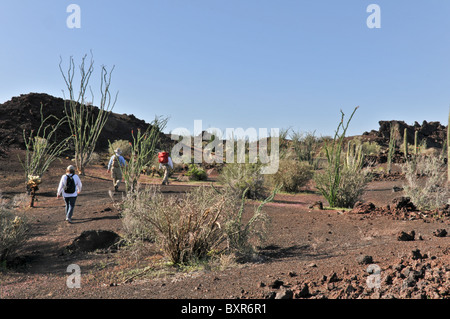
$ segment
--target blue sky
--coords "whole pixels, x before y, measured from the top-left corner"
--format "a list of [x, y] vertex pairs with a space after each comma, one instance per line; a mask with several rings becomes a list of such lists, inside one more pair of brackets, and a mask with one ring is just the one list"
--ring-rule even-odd
[[[58, 67], [61, 55], [65, 67], [71, 55], [79, 63], [85, 53], [93, 52], [96, 70], [91, 81], [97, 104], [99, 97], [98, 83], [100, 66], [114, 67], [111, 90], [120, 92], [113, 112], [131, 114], [149, 122], [157, 115], [170, 116], [166, 132], [182, 126], [193, 131], [194, 120], [202, 120], [204, 128], [291, 128], [296, 131], [316, 131], [316, 135], [332, 135], [340, 118], [340, 109], [349, 115], [355, 106], [360, 106], [350, 126], [349, 135], [355, 135], [378, 128], [378, 121], [396, 119], [412, 124], [416, 121], [439, 121], [446, 126], [450, 103], [450, 1], [440, 0], [417, 1], [395, 0], [383, 1], [337, 0], [184, 0], [106, 1], [56, 0], [32, 1], [3, 1], [0, 5], [0, 104], [23, 93], [38, 92], [62, 97], [65, 85]], [[81, 28], [68, 29], [66, 7], [73, 2], [81, 8]], [[367, 6], [373, 3], [381, 7], [381, 29], [367, 28]]]

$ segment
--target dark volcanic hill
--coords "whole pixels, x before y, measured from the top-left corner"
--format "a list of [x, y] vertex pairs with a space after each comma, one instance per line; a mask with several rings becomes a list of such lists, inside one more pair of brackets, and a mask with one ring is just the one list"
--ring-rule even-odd
[[442, 148], [443, 144], [446, 140], [447, 136], [447, 127], [435, 121], [431, 122], [424, 121], [420, 125], [417, 121], [412, 125], [408, 125], [403, 121], [394, 120], [390, 121], [379, 121], [380, 127], [378, 131], [373, 130], [370, 132], [365, 132], [362, 136], [370, 137], [379, 144], [386, 146], [389, 144], [391, 126], [396, 126], [399, 132], [398, 137], [397, 145], [403, 141], [404, 131], [406, 128], [408, 143], [413, 145], [415, 133], [417, 130], [419, 143], [425, 141], [427, 146], [427, 147]]
[[[0, 148], [10, 147], [25, 148], [23, 134], [24, 129], [27, 134], [32, 130], [37, 130], [41, 123], [40, 111], [42, 102], [44, 119], [49, 115], [53, 115], [59, 118], [64, 117], [64, 100], [47, 94], [37, 93], [30, 93], [14, 97], [10, 100], [0, 105]], [[132, 141], [131, 131], [139, 129], [146, 130], [150, 124], [142, 120], [138, 119], [133, 115], [119, 114], [112, 112], [98, 140], [96, 147], [96, 151], [106, 151], [108, 148], [108, 140], [112, 142], [122, 139]], [[57, 133], [56, 139], [63, 139], [71, 134], [68, 124], [65, 124]], [[161, 141], [166, 144], [169, 141], [165, 134], [161, 133]], [[99, 111], [96, 106], [93, 111]], [[49, 121], [52, 124], [57, 121]]]

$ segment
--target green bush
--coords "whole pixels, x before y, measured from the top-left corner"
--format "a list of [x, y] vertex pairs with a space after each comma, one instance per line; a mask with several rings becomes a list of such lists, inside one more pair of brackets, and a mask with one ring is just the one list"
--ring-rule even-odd
[[190, 164], [189, 167], [188, 171], [184, 174], [189, 177], [190, 180], [199, 181], [207, 180], [207, 175], [204, 169], [195, 164]]
[[282, 191], [294, 193], [299, 191], [301, 187], [305, 186], [308, 182], [313, 176], [313, 169], [311, 165], [306, 162], [300, 162], [296, 160], [281, 159], [279, 163], [279, 168], [277, 173], [268, 176], [268, 180], [271, 185], [282, 185], [281, 188]]
[[336, 130], [333, 140], [325, 144], [324, 149], [326, 153], [327, 161], [327, 166], [321, 171], [315, 173], [314, 178], [317, 188], [326, 199], [331, 207], [345, 207], [352, 208], [362, 195], [365, 187], [370, 180], [370, 175], [368, 170], [363, 168], [362, 153], [362, 148], [353, 149], [349, 148], [347, 154], [343, 154], [343, 143], [347, 129], [353, 116], [358, 108], [356, 107], [346, 123], [344, 121], [345, 114], [341, 111], [341, 119]]
[[316, 160], [317, 153], [320, 151], [320, 140], [315, 136], [315, 132], [310, 132], [304, 133], [298, 132], [294, 132], [291, 137], [292, 141], [293, 148], [298, 160], [302, 162], [305, 161], [312, 165], [317, 165]]

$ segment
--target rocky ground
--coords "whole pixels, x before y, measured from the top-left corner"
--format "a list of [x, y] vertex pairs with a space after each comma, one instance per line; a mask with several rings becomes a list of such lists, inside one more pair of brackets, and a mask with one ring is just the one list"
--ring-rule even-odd
[[[448, 206], [435, 211], [419, 211], [403, 194], [403, 177], [398, 168], [388, 175], [379, 172], [368, 186], [361, 201], [351, 210], [326, 210], [326, 203], [312, 186], [299, 194], [278, 193], [273, 202], [263, 207], [272, 220], [267, 241], [259, 247], [258, 255], [244, 262], [238, 262], [232, 258], [222, 257], [208, 264], [201, 263], [187, 267], [171, 266], [153, 243], [147, 243], [139, 247], [115, 245], [124, 233], [120, 211], [121, 192], [110, 196], [112, 184], [106, 170], [104, 160], [87, 168], [86, 175], [82, 177], [83, 191], [77, 200], [73, 225], [64, 221], [64, 202], [56, 197], [56, 190], [60, 177], [71, 162], [67, 157], [55, 162], [44, 177], [34, 208], [27, 207], [29, 199], [25, 194], [23, 171], [17, 157], [23, 157], [22, 131], [36, 128], [41, 101], [50, 113], [61, 114], [64, 101], [47, 95], [34, 93], [14, 98], [0, 106], [0, 183], [1, 201], [17, 201], [16, 213], [24, 216], [30, 224], [29, 239], [18, 251], [15, 258], [0, 267], [0, 299], [18, 299], [85, 300], [89, 299], [142, 300], [159, 300], [151, 306], [163, 306], [171, 310], [171, 301], [178, 301], [176, 311], [187, 302], [210, 301], [272, 302], [278, 299], [288, 299], [295, 303], [295, 307], [305, 307], [304, 301], [347, 299], [403, 299], [450, 299], [450, 215]], [[107, 125], [100, 144], [106, 146], [108, 140], [128, 139], [133, 128], [146, 127], [146, 123], [132, 116], [113, 114]], [[407, 129], [409, 139], [418, 131], [418, 137], [427, 141], [427, 145], [438, 148], [446, 128], [436, 122], [410, 125], [397, 121], [400, 128]], [[170, 186], [158, 186], [166, 196], [181, 195], [202, 183], [190, 182], [174, 174]], [[386, 146], [391, 122], [381, 121], [379, 130], [362, 134], [363, 140], [373, 141]], [[79, 269], [81, 273], [80, 288], [71, 288], [73, 269]], [[384, 165], [387, 154], [380, 154], [369, 159], [377, 165]], [[160, 179], [144, 176], [142, 184], [160, 184]], [[258, 202], [248, 201], [246, 211], [250, 212]], [[399, 153], [394, 155], [394, 162], [399, 163], [404, 157]], [[213, 169], [207, 184], [216, 181]], [[330, 310], [336, 311], [335, 303]]]
[[[363, 200], [350, 211], [320, 209], [316, 203], [324, 198], [311, 191], [296, 195], [278, 194], [273, 202], [264, 206], [272, 221], [267, 242], [260, 247], [258, 256], [244, 264], [223, 258], [210, 266], [198, 265], [189, 269], [170, 266], [152, 243], [140, 250], [125, 247], [111, 250], [100, 245], [103, 239], [115, 241], [123, 231], [119, 207], [120, 195], [110, 196], [111, 182], [104, 166], [96, 165], [89, 168], [83, 179], [83, 191], [77, 201], [73, 225], [64, 222], [63, 201], [55, 197], [58, 180], [70, 162], [66, 159], [52, 166], [38, 192], [38, 200], [33, 208], [21, 207], [31, 225], [30, 238], [7, 267], [0, 272], [0, 298], [14, 298], [137, 299], [347, 299], [397, 298], [448, 299], [450, 295], [450, 238], [446, 233], [450, 228], [448, 206], [437, 212], [419, 212], [401, 195], [401, 180], [372, 182], [368, 187]], [[0, 187], [4, 201], [25, 193], [20, 165], [16, 160], [18, 154], [13, 152], [1, 159]], [[164, 194], [180, 194], [200, 184], [173, 181], [169, 186], [160, 186]], [[72, 289], [66, 284], [70, 274], [67, 270], [73, 263], [81, 268], [81, 288]], [[87, 234], [94, 238], [97, 246], [83, 246], [83, 242], [92, 243]], [[143, 183], [158, 183], [158, 179], [146, 178]], [[250, 202], [246, 205], [250, 210], [255, 203]]]

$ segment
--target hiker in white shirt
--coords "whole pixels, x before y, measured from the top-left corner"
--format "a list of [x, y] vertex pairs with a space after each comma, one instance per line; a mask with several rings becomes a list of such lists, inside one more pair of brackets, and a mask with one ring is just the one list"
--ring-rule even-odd
[[[76, 200], [78, 194], [80, 194], [82, 188], [82, 184], [79, 176], [75, 174], [75, 167], [71, 165], [67, 167], [66, 172], [61, 178], [58, 188], [57, 193], [57, 199], [62, 195], [65, 201], [65, 209], [66, 221], [70, 223], [72, 222], [72, 218]], [[71, 179], [73, 179], [73, 184], [74, 184], [72, 189], [70, 189], [71, 183]]]

